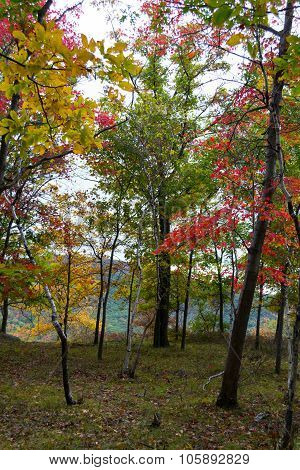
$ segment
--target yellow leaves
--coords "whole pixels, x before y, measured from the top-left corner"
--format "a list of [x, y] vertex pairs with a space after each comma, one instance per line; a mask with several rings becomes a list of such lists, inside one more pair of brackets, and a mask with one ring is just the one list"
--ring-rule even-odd
[[0, 127], [0, 136], [6, 135], [8, 133], [8, 129], [4, 127]]
[[19, 93], [22, 97], [18, 113], [12, 112], [10, 116], [0, 122], [0, 136], [9, 134], [9, 138], [18, 140], [17, 145], [21, 155], [25, 158], [29, 150], [32, 155], [40, 156], [51, 152], [54, 147], [53, 141], [57, 138], [63, 144], [73, 149], [74, 154], [79, 155], [85, 154], [92, 149], [102, 149], [101, 138], [95, 138], [95, 102], [72, 93], [78, 80], [96, 70], [103, 79], [113, 83], [114, 91], [109, 92], [109, 98], [114, 100], [116, 105], [126, 98], [121, 90], [131, 92], [133, 87], [129, 79], [129, 74], [136, 75], [141, 69], [132, 56], [126, 53], [127, 44], [120, 40], [106, 50], [104, 41], [89, 40], [85, 35], [81, 36], [81, 44], [70, 48], [66, 47], [63, 40], [64, 33], [52, 22], [42, 24], [35, 23], [28, 34], [18, 30], [13, 31], [13, 36], [16, 40], [10, 52], [10, 61], [0, 58], [0, 89], [10, 100], [14, 93]]
[[83, 47], [87, 48], [89, 47], [89, 43], [87, 37], [83, 34], [81, 34], [81, 38]]
[[121, 66], [123, 63], [125, 59], [123, 53], [119, 53], [118, 55], [106, 54], [106, 58], [113, 64], [118, 65], [116, 66]]
[[53, 327], [51, 323], [44, 320], [40, 320], [35, 326], [31, 328], [30, 333], [30, 335], [34, 337], [44, 335], [53, 330]]
[[118, 83], [118, 86], [122, 89], [126, 91], [129, 91], [130, 92], [134, 90], [134, 88], [132, 84], [126, 81], [122, 81]]
[[37, 23], [34, 25], [34, 29], [36, 36], [37, 40], [43, 42], [45, 38], [46, 32], [45, 28], [41, 25], [41, 24]]
[[245, 37], [242, 33], [238, 33], [233, 35], [227, 40], [227, 45], [231, 46], [235, 46], [241, 43]]
[[133, 58], [131, 57], [127, 57], [124, 62], [124, 67], [126, 71], [135, 76], [139, 74], [141, 72], [142, 68], [138, 63], [134, 62]]
[[14, 30], [12, 34], [14, 38], [20, 40], [18, 41], [22, 41], [25, 42], [27, 38], [26, 37], [24, 33], [19, 30]]
[[95, 324], [95, 322], [89, 315], [86, 311], [82, 311], [70, 319], [71, 323], [75, 323], [89, 329], [94, 330]]
[[85, 152], [85, 148], [81, 145], [79, 143], [75, 143], [73, 147], [73, 153], [76, 155], [83, 155]]
[[116, 43], [115, 44], [113, 49], [116, 51], [121, 52], [123, 52], [127, 47], [127, 43], [120, 41]]
[[104, 55], [105, 51], [104, 46], [104, 40], [100, 40], [102, 41], [97, 41], [97, 47], [98, 47], [101, 54]]
[[16, 111], [12, 110], [11, 109], [10, 114], [11, 119], [12, 119], [18, 123], [19, 121], [18, 115], [17, 115]]
[[23, 63], [27, 60], [28, 56], [27, 51], [25, 49], [21, 49], [17, 55], [16, 54], [15, 58], [18, 62]]

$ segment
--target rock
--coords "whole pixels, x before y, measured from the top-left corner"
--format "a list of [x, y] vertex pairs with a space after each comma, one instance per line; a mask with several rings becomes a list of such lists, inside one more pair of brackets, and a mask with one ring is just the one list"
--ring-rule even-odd
[[0, 332], [0, 342], [4, 341], [13, 342], [21, 342], [21, 339], [15, 336], [8, 334], [7, 334]]
[[259, 422], [266, 419], [270, 416], [270, 413], [266, 412], [263, 412], [259, 413], [259, 414], [255, 416], [254, 420], [255, 422]]

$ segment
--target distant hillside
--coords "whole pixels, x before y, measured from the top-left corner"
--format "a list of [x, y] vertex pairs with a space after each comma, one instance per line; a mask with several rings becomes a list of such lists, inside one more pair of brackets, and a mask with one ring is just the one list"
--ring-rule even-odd
[[[125, 333], [127, 325], [127, 301], [117, 300], [113, 298], [113, 292], [114, 288], [112, 288], [112, 294], [109, 299], [107, 313], [107, 333]], [[8, 329], [8, 333], [14, 334], [18, 328], [25, 326], [30, 328], [30, 325], [34, 326], [34, 320], [30, 312], [26, 312], [15, 309], [11, 309], [9, 318]], [[256, 325], [257, 309], [252, 308], [248, 326], [248, 330], [254, 329]], [[262, 317], [262, 324], [265, 320], [276, 319], [275, 315], [266, 309], [262, 307], [261, 319]], [[191, 306], [188, 321], [190, 324], [197, 313], [197, 306]], [[225, 322], [229, 323], [230, 304], [225, 304], [224, 309], [224, 318]], [[95, 303], [91, 306], [92, 316], [95, 319], [96, 313], [97, 302], [95, 298]], [[174, 316], [173, 312], [170, 316]]]

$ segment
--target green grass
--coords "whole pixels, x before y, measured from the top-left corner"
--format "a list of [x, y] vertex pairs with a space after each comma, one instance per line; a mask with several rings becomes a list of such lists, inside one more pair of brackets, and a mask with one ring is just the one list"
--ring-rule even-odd
[[[286, 386], [287, 366], [285, 362], [280, 378], [274, 374], [274, 353], [272, 343], [264, 342], [259, 353], [255, 352], [251, 341], [247, 344], [239, 394], [240, 408], [233, 411], [226, 411], [215, 408], [215, 401], [220, 384], [221, 378], [214, 379], [203, 391], [203, 385], [210, 376], [222, 370], [226, 353], [226, 344], [223, 338], [213, 336], [188, 343], [187, 350], [182, 353], [174, 341], [169, 348], [162, 350], [153, 349], [150, 344], [145, 345], [135, 380], [121, 379], [119, 373], [124, 353], [124, 344], [120, 342], [108, 342], [105, 347], [104, 361], [99, 364], [96, 358], [96, 349], [91, 346], [70, 345], [70, 374], [74, 397], [83, 397], [83, 403], [73, 407], [65, 406], [61, 382], [59, 344], [0, 342], [1, 375], [0, 380], [0, 432], [2, 449], [273, 449], [279, 433], [284, 413], [284, 394]], [[151, 427], [154, 413], [161, 413], [161, 426], [157, 428]], [[269, 413], [269, 417], [256, 424], [254, 417], [261, 412]]]

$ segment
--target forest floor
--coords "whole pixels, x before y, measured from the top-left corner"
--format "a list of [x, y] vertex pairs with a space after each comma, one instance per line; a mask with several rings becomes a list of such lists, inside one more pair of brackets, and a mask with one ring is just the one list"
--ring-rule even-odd
[[[203, 391], [203, 386], [210, 376], [222, 371], [226, 352], [226, 340], [216, 335], [195, 340], [189, 339], [185, 353], [174, 340], [169, 348], [162, 350], [153, 349], [150, 344], [144, 346], [140, 364], [135, 380], [122, 379], [119, 375], [124, 351], [124, 342], [108, 341], [105, 347], [104, 361], [98, 364], [95, 346], [70, 345], [70, 375], [74, 396], [83, 398], [83, 404], [71, 407], [65, 406], [60, 373], [59, 344], [0, 341], [0, 432], [2, 449], [273, 449], [281, 429], [285, 409], [284, 400], [287, 377], [287, 365], [285, 360], [280, 377], [274, 373], [274, 345], [269, 341], [264, 341], [259, 352], [255, 352], [251, 339], [247, 343], [239, 393], [240, 407], [232, 412], [215, 408], [215, 401], [222, 377], [214, 378]], [[155, 412], [161, 415], [160, 427], [151, 426]], [[300, 448], [299, 437], [295, 447]], [[263, 419], [256, 418], [262, 412]], [[295, 420], [300, 421], [299, 414]]]

